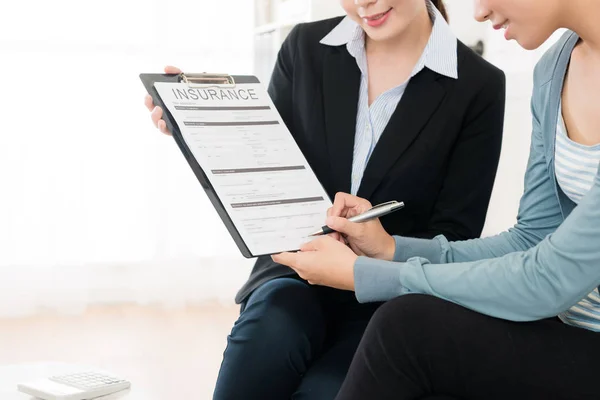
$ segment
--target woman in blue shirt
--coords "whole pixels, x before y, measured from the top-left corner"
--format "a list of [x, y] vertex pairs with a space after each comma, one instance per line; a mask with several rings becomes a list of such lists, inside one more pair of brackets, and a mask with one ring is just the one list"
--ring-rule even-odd
[[275, 255], [276, 261], [289, 265], [311, 283], [354, 291], [360, 303], [393, 299], [379, 309], [370, 322], [338, 399], [419, 399], [438, 394], [463, 399], [600, 399], [598, 376], [600, 357], [600, 174], [600, 24], [600, 2], [585, 0], [478, 0], [476, 19], [492, 21], [496, 29], [505, 28], [505, 35], [527, 49], [537, 48], [559, 27], [570, 29], [544, 56], [535, 68], [532, 104], [533, 126], [531, 149], [517, 224], [506, 232], [491, 238], [451, 242], [442, 236], [429, 240], [390, 236], [382, 230], [378, 221], [355, 225], [343, 218], [363, 212], [371, 206], [366, 200], [339, 193], [326, 223], [344, 236], [320, 238], [304, 246], [302, 253]]

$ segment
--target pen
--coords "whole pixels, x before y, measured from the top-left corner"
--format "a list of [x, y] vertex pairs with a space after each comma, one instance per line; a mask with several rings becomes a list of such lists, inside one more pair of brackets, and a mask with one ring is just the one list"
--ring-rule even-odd
[[[404, 202], [391, 201], [375, 206], [363, 213], [347, 219], [352, 222], [357, 223], [366, 222], [386, 215], [403, 208], [404, 206]], [[308, 236], [313, 236], [324, 235], [336, 232], [328, 226], [324, 226], [318, 231], [313, 233]]]

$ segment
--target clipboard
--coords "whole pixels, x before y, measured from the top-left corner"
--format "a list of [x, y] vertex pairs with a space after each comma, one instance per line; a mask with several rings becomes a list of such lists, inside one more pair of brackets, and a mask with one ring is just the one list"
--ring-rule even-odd
[[252, 254], [222, 203], [206, 174], [195, 158], [185, 141], [178, 125], [161, 98], [153, 84], [158, 82], [177, 83], [185, 83], [192, 87], [207, 88], [211, 87], [226, 88], [233, 88], [238, 84], [261, 83], [256, 76], [234, 76], [226, 74], [215, 74], [211, 73], [193, 74], [139, 74], [140, 78], [146, 89], [152, 98], [155, 105], [163, 108], [163, 118], [175, 141], [204, 190], [225, 226], [242, 254], [246, 259], [261, 256]]

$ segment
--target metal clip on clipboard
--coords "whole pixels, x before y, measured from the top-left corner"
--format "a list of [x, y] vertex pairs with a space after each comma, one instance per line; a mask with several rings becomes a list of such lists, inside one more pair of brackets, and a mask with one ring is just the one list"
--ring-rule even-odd
[[236, 87], [235, 80], [233, 76], [226, 74], [205, 73], [187, 74], [183, 73], [179, 73], [180, 81], [186, 83], [190, 87], [209, 87], [232, 88]]

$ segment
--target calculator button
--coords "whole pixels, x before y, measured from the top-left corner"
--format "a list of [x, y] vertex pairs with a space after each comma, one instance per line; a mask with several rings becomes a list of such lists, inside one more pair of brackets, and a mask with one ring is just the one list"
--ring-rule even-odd
[[88, 373], [80, 373], [61, 376], [54, 376], [50, 378], [50, 380], [73, 387], [84, 390], [94, 389], [125, 382], [124, 380], [100, 374], [86, 372]]

